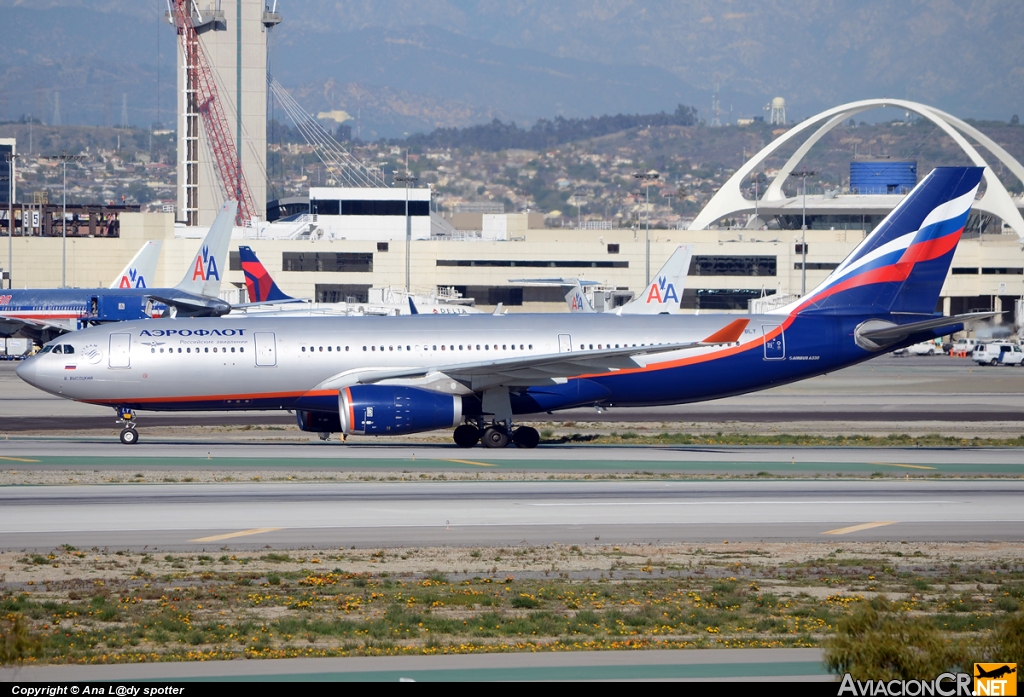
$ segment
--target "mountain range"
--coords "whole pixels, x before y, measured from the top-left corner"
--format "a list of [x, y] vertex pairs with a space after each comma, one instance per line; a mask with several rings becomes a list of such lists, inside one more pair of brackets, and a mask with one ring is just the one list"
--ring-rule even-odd
[[[696, 106], [701, 117], [710, 120], [711, 94], [719, 84], [723, 117], [760, 114], [775, 95], [787, 99], [790, 117], [801, 118], [846, 101], [875, 96], [902, 97], [931, 104], [963, 117], [1007, 120], [1024, 109], [1024, 4], [1016, 0], [759, 0], [687, 0], [668, 3], [649, 0], [396, 0], [386, 3], [359, 0], [277, 0], [285, 21], [270, 34], [270, 71], [311, 112], [342, 110], [353, 116], [353, 130], [368, 139], [484, 122], [496, 118], [525, 124], [543, 118], [671, 111], [680, 103]], [[52, 123], [58, 92], [63, 123], [119, 123], [125, 94], [131, 123], [174, 122], [174, 34], [161, 20], [165, 0], [0, 0], [0, 12], [8, 39], [0, 65], [0, 121], [30, 114]]]

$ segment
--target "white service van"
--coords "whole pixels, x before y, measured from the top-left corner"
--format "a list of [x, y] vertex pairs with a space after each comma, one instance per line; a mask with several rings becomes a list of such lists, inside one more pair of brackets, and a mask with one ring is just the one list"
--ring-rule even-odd
[[992, 342], [976, 346], [971, 358], [980, 365], [1006, 365], [1021, 366], [1024, 361], [1024, 352], [1018, 344], [1006, 342]]

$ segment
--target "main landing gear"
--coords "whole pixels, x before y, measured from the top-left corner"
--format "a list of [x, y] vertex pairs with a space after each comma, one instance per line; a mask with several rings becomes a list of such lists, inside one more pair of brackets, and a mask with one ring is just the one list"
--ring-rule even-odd
[[120, 442], [126, 445], [133, 445], [138, 443], [139, 435], [136, 429], [136, 415], [132, 409], [121, 407], [116, 408], [118, 416], [117, 424], [124, 426], [119, 436]]
[[517, 448], [527, 449], [536, 448], [540, 440], [540, 434], [533, 427], [521, 427], [513, 429], [508, 425], [499, 423], [493, 423], [487, 427], [482, 423], [478, 426], [467, 424], [458, 427], [453, 435], [456, 444], [461, 447], [466, 448], [474, 447], [479, 441], [485, 448], [503, 448], [508, 446], [511, 441]]

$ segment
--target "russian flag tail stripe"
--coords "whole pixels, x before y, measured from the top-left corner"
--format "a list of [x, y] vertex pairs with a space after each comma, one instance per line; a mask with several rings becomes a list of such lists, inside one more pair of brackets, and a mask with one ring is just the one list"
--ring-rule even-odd
[[824, 282], [804, 298], [783, 310], [787, 312], [836, 314], [843, 313], [884, 312], [933, 313], [954, 253], [964, 230], [984, 170], [979, 167], [946, 167], [933, 170], [879, 225]]

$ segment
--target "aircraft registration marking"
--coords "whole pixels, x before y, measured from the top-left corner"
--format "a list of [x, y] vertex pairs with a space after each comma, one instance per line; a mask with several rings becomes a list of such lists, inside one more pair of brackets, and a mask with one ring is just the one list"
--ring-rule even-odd
[[260, 528], [241, 531], [233, 533], [212, 536], [190, 540], [190, 542], [215, 542], [223, 540], [259, 534], [280, 530], [281, 528], [273, 527], [275, 528]]
[[883, 463], [880, 462], [876, 463], [868, 463], [876, 466], [883, 466], [905, 468], [917, 469], [922, 470], [936, 470], [937, 468], [929, 466], [907, 464], [891, 463]]
[[31, 463], [36, 463], [41, 462], [38, 460], [12, 457], [0, 456], [0, 460], [9, 461]]
[[445, 462], [449, 462], [461, 464], [466, 464], [475, 466], [486, 467], [499, 467], [495, 464], [455, 459], [446, 459]]
[[843, 535], [851, 533], [895, 524], [899, 521], [880, 521], [878, 522], [866, 523], [828, 531], [821, 533], [825, 535]]

